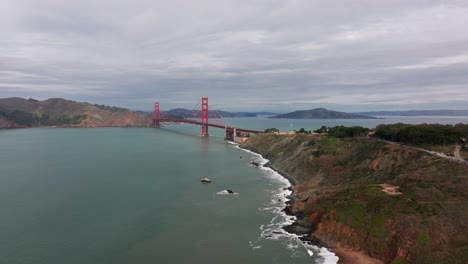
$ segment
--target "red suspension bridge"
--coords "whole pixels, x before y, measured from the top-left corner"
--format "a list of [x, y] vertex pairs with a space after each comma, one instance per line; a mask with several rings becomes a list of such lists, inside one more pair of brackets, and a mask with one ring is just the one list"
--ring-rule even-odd
[[254, 130], [242, 128], [226, 125], [218, 124], [209, 122], [209, 115], [208, 98], [203, 96], [201, 103], [201, 121], [190, 119], [185, 118], [163, 117], [161, 115], [159, 102], [155, 102], [154, 107], [154, 127], [157, 128], [161, 127], [161, 123], [181, 123], [192, 124], [201, 126], [201, 136], [205, 137], [209, 135], [208, 130], [209, 127], [224, 129], [225, 131], [224, 139], [240, 143], [244, 141], [248, 137], [252, 134], [262, 133], [263, 131]]

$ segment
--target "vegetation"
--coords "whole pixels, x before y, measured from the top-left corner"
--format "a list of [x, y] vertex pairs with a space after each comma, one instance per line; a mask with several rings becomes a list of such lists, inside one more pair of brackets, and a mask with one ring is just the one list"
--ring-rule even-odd
[[324, 126], [322, 126], [322, 127], [313, 131], [313, 132], [323, 134], [323, 133], [327, 133], [328, 129], [328, 127]]
[[269, 129], [265, 129], [264, 132], [267, 133], [275, 133], [279, 132], [279, 129], [275, 128], [267, 128]]
[[36, 125], [41, 123], [41, 118], [39, 118], [31, 113], [26, 112], [24, 111], [16, 110], [9, 113], [0, 111], [0, 116], [6, 118], [19, 125], [30, 126]]
[[336, 127], [332, 127], [328, 128], [328, 135], [340, 138], [354, 137], [359, 136], [367, 136], [370, 129], [359, 126], [348, 127], [342, 126], [334, 126]]
[[467, 138], [468, 134], [468, 124], [447, 125], [435, 124], [426, 124], [414, 125], [398, 123], [396, 124], [382, 125], [376, 126], [374, 137], [390, 141], [414, 144], [422, 144], [445, 145], [460, 143], [461, 138]]
[[[80, 115], [75, 115], [71, 117], [66, 115], [64, 115], [59, 118], [55, 120], [46, 120], [48, 121], [44, 124], [43, 125], [55, 126], [73, 124], [79, 124], [84, 119], [86, 119], [87, 115], [85, 114], [78, 114]], [[43, 115], [46, 116], [47, 118], [47, 115]]]
[[44, 114], [40, 116], [28, 112], [17, 110], [15, 110], [9, 113], [3, 112], [0, 111], [0, 116], [4, 117], [19, 125], [28, 126], [43, 126], [41, 125], [49, 126], [53, 126], [71, 124], [78, 124], [88, 116], [84, 114], [75, 115], [73, 116], [63, 115], [57, 119], [51, 119], [48, 115]]
[[309, 131], [311, 130], [307, 131], [303, 128], [299, 129], [301, 130], [296, 131], [296, 134], [311, 134], [311, 131]]

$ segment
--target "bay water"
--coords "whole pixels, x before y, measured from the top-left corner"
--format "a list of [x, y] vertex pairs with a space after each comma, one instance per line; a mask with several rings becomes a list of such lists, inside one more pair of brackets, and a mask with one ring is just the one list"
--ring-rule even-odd
[[[293, 220], [281, 212], [288, 192], [283, 189], [289, 185], [285, 179], [271, 170], [250, 165], [250, 161], [267, 162], [260, 157], [222, 140], [223, 130], [210, 129], [210, 138], [200, 138], [199, 126], [172, 124], [160, 129], [144, 128], [101, 128], [85, 129], [37, 128], [0, 131], [0, 263], [22, 264], [87, 263], [311, 263], [335, 263], [337, 257], [324, 249], [304, 245], [295, 237], [284, 232], [280, 227]], [[283, 130], [304, 128], [313, 130], [323, 125], [360, 125], [372, 127], [380, 123], [394, 123], [398, 121], [409, 123], [466, 123], [468, 118], [408, 118], [362, 120], [283, 120], [260, 118], [240, 118], [226, 119], [230, 124], [252, 129], [279, 128]], [[200, 179], [206, 177], [213, 179], [211, 184], [200, 184]], [[224, 195], [222, 190], [231, 189], [238, 195]]]

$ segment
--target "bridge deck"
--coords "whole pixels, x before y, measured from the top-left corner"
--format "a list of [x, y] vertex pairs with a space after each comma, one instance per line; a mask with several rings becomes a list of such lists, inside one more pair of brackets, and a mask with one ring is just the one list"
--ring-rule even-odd
[[214, 127], [224, 129], [226, 128], [230, 130], [234, 130], [234, 128], [235, 128], [237, 132], [241, 132], [252, 133], [256, 134], [257, 133], [263, 133], [264, 131], [255, 130], [239, 128], [237, 127], [227, 126], [218, 124], [208, 123], [203, 123], [200, 121], [193, 120], [189, 119], [184, 119], [166, 118], [162, 118], [158, 120], [161, 122], [169, 122], [186, 123], [198, 125], [206, 125], [210, 127]]

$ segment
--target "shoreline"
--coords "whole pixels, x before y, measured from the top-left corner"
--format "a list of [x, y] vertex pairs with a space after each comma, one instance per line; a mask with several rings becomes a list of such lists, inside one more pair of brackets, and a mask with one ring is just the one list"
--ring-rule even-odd
[[[325, 260], [325, 263], [330, 263], [327, 261], [335, 261], [330, 258], [333, 257], [339, 258], [333, 263], [344, 264], [383, 264], [384, 262], [378, 259], [370, 257], [363, 252], [353, 250], [339, 246], [331, 247], [322, 242], [321, 240], [311, 237], [311, 231], [306, 234], [299, 232], [295, 233], [286, 229], [288, 227], [294, 225], [305, 228], [307, 228], [300, 225], [297, 220], [297, 216], [289, 212], [288, 208], [290, 204], [295, 202], [295, 192], [293, 186], [297, 186], [293, 179], [288, 176], [284, 173], [273, 168], [272, 166], [268, 165], [269, 160], [264, 157], [260, 154], [248, 149], [240, 147], [240, 144], [232, 142], [229, 143], [237, 146], [239, 149], [258, 156], [267, 161], [266, 162], [257, 166], [270, 169], [288, 181], [290, 185], [286, 188], [291, 191], [291, 194], [287, 196], [288, 201], [285, 201], [282, 211], [289, 216], [293, 216], [295, 219], [293, 223], [288, 225], [283, 225], [281, 229], [290, 234], [296, 236], [304, 246], [311, 245], [320, 249], [321, 253], [325, 253], [320, 257], [329, 258]], [[324, 249], [328, 252], [323, 252]]]
[[254, 165], [259, 168], [264, 168], [272, 171], [284, 179], [288, 181], [288, 186], [283, 188], [284, 191], [288, 190], [292, 193], [286, 196], [286, 200], [284, 202], [282, 210], [280, 212], [287, 216], [294, 217], [293, 222], [285, 223], [281, 224], [281, 229], [292, 237], [296, 238], [301, 245], [303, 245], [307, 252], [311, 256], [315, 254], [306, 246], [310, 246], [314, 247], [320, 251], [319, 256], [325, 260], [323, 263], [329, 264], [336, 263], [341, 263], [340, 260], [342, 257], [337, 254], [329, 247], [325, 246], [325, 244], [318, 240], [314, 243], [310, 240], [303, 240], [304, 236], [304, 233], [297, 233], [291, 232], [285, 229], [287, 227], [292, 225], [296, 225], [300, 226], [297, 220], [297, 216], [293, 214], [287, 212], [288, 205], [293, 202], [295, 193], [292, 187], [296, 185], [292, 179], [281, 172], [267, 165], [269, 162], [269, 160], [265, 158], [260, 154], [248, 149], [240, 147], [240, 144], [233, 142], [229, 142], [229, 144], [235, 145], [239, 149], [259, 157], [266, 162]]

